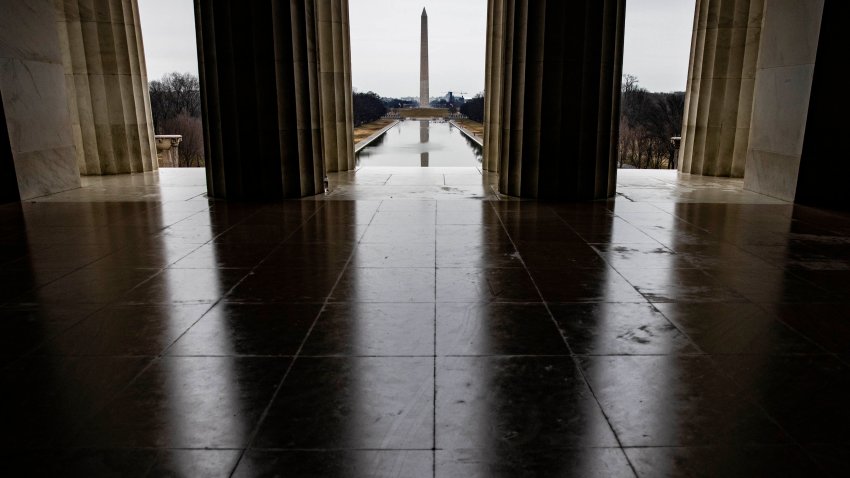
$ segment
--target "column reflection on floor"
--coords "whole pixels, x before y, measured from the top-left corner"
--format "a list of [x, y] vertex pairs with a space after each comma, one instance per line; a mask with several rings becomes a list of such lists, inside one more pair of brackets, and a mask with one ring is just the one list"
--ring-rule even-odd
[[[154, 202], [115, 201], [119, 192], [91, 191], [99, 200], [85, 200], [84, 191], [63, 196], [65, 200], [2, 206], [2, 345], [0, 378], [5, 394], [2, 471], [26, 469], [33, 474], [111, 474], [256, 476], [284, 471], [297, 476], [515, 476], [520, 474], [594, 476], [809, 474], [845, 472], [850, 370], [847, 292], [850, 222], [845, 216], [783, 204], [756, 203], [745, 192], [712, 190], [699, 181], [679, 186], [637, 177], [623, 190], [632, 198], [578, 204], [474, 200], [415, 200], [297, 201], [268, 204], [223, 203], [172, 190]], [[711, 203], [720, 194], [740, 203]], [[150, 184], [126, 185], [151, 194]]]

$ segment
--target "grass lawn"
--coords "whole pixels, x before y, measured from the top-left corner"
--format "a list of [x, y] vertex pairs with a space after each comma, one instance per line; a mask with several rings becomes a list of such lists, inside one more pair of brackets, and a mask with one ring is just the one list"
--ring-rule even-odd
[[354, 128], [354, 141], [355, 145], [390, 124], [396, 120], [390, 119], [379, 119], [379, 120], [361, 125]]

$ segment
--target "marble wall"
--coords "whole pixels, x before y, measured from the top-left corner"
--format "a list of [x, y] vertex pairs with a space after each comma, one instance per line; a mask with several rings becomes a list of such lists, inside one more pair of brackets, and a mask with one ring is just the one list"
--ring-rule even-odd
[[0, 87], [8, 134], [21, 200], [80, 187], [80, 181], [65, 85], [65, 78], [59, 39], [56, 33], [54, 0], [0, 0]]
[[763, 22], [753, 98], [753, 108], [744, 181], [744, 188], [760, 193], [786, 200], [794, 200], [803, 145], [820, 29], [824, 0], [765, 0]]

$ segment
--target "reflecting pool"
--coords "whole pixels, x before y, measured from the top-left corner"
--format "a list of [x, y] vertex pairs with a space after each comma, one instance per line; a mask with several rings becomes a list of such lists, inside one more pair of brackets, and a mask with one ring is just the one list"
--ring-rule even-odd
[[356, 160], [358, 166], [370, 167], [480, 167], [482, 160], [481, 147], [448, 122], [423, 120], [406, 120], [399, 123], [357, 153]]

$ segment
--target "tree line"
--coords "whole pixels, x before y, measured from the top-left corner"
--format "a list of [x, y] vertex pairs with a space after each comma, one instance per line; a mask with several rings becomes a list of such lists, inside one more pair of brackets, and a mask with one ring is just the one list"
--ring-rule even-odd
[[[684, 92], [661, 93], [651, 92], [640, 86], [636, 76], [624, 75], [622, 85], [620, 130], [618, 160], [618, 167], [651, 168], [675, 168], [677, 150], [670, 138], [680, 136], [684, 109]], [[175, 72], [150, 82], [150, 99], [155, 130], [157, 134], [178, 134], [183, 136], [179, 157], [180, 166], [204, 166], [204, 152], [199, 79], [192, 74]], [[415, 101], [393, 98], [383, 98], [375, 92], [370, 91], [365, 93], [357, 92], [353, 94], [354, 127], [374, 121], [386, 115], [389, 109], [413, 106]], [[480, 93], [460, 105], [459, 111], [471, 120], [484, 123], [484, 96]]]
[[629, 166], [642, 169], [676, 168], [676, 148], [670, 138], [680, 136], [683, 118], [685, 92], [662, 93], [650, 92], [640, 86], [637, 77], [630, 75], [624, 75], [622, 83], [621, 110], [618, 167]]
[[148, 82], [153, 121], [156, 134], [171, 134], [182, 135], [182, 141], [179, 146], [178, 167], [196, 167], [204, 165], [204, 153], [203, 130], [201, 115], [200, 85], [197, 77], [189, 73], [182, 73], [174, 72], [166, 75], [161, 79]]

